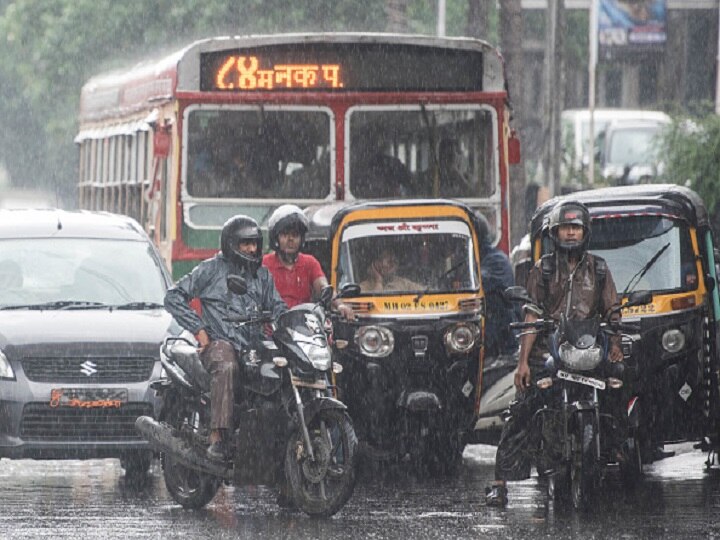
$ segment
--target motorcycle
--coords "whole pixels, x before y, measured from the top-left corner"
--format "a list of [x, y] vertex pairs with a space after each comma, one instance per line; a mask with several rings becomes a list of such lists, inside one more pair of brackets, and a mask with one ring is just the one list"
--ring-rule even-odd
[[[616, 443], [621, 420], [617, 414], [609, 413], [606, 402], [619, 402], [621, 396], [609, 392], [619, 392], [623, 385], [623, 362], [612, 363], [608, 360], [609, 336], [622, 332], [638, 332], [638, 324], [611, 320], [609, 316], [625, 308], [648, 304], [653, 300], [650, 292], [638, 292], [630, 295], [628, 302], [613, 309], [604, 321], [597, 317], [585, 320], [562, 319], [558, 321], [548, 318], [530, 322], [511, 323], [511, 328], [547, 336], [550, 354], [546, 361], [544, 376], [534, 383], [543, 394], [545, 406], [537, 411], [533, 419], [533, 428], [540, 438], [536, 461], [539, 474], [547, 477], [547, 491], [550, 499], [562, 501], [570, 498], [574, 509], [586, 509], [603, 480], [606, 464], [619, 462], [624, 481], [630, 488], [643, 472], [633, 413], [636, 397], [628, 399], [627, 434], [621, 446]], [[533, 303], [522, 287], [512, 287], [505, 292], [510, 299]]]
[[[272, 325], [272, 340], [263, 341], [261, 347], [243, 352], [241, 356], [241, 387], [236, 391], [235, 424], [231, 441], [231, 456], [225, 463], [206, 456], [210, 421], [210, 375], [202, 364], [195, 344], [181, 337], [167, 337], [161, 349], [161, 360], [167, 376], [153, 386], [163, 400], [158, 422], [146, 415], [137, 419], [136, 428], [160, 454], [164, 477], [168, 491], [176, 502], [186, 508], [201, 508], [211, 501], [222, 482], [243, 485], [265, 484], [280, 487], [281, 497], [287, 495], [295, 506], [311, 516], [330, 516], [339, 511], [352, 495], [356, 478], [357, 438], [345, 405], [335, 398], [330, 373], [340, 373], [342, 366], [332, 361], [325, 313], [332, 299], [333, 289], [323, 289], [319, 304], [302, 304], [290, 309], [274, 320], [268, 313], [253, 317], [234, 317], [225, 320], [237, 325]], [[238, 276], [228, 276], [228, 287], [234, 294], [245, 294], [245, 280]], [[344, 290], [337, 297], [353, 292]]]

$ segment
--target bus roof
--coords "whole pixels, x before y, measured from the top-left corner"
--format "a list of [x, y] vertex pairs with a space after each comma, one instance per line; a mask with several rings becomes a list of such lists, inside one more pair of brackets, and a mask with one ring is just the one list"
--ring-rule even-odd
[[377, 45], [430, 47], [439, 49], [473, 51], [483, 53], [483, 91], [505, 92], [503, 61], [498, 49], [485, 41], [473, 38], [379, 33], [297, 33], [289, 34], [213, 37], [196, 41], [183, 48], [161, 58], [142, 62], [128, 69], [91, 77], [82, 88], [80, 106], [80, 122], [87, 122], [140, 112], [172, 100], [177, 93], [200, 91], [200, 55], [224, 50], [297, 44], [373, 44]]

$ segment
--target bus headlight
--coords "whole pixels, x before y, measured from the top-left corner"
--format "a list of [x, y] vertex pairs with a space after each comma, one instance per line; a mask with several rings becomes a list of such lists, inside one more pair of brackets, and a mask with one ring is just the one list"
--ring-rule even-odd
[[391, 354], [394, 348], [394, 337], [392, 331], [387, 328], [380, 326], [365, 326], [358, 329], [355, 336], [355, 342], [361, 350], [366, 356], [377, 358], [385, 357]]
[[0, 349], [0, 378], [5, 379], [15, 379], [14, 372], [9, 362], [3, 352]]
[[676, 353], [683, 349], [685, 345], [685, 335], [678, 329], [672, 329], [665, 331], [662, 337], [662, 345], [665, 350], [670, 353]]
[[450, 351], [460, 353], [467, 352], [473, 348], [477, 340], [478, 330], [477, 326], [466, 323], [459, 323], [447, 330], [444, 337], [446, 346]]

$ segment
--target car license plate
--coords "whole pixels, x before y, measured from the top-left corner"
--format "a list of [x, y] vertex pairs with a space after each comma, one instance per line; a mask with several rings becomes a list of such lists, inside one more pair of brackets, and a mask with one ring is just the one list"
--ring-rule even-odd
[[593, 387], [603, 390], [607, 387], [605, 381], [573, 373], [566, 372], [559, 369], [557, 373], [558, 378]]
[[50, 407], [56, 408], [61, 407], [84, 408], [119, 408], [128, 401], [128, 393], [127, 389], [106, 389], [84, 388], [63, 388], [61, 389], [52, 389], [50, 397]]

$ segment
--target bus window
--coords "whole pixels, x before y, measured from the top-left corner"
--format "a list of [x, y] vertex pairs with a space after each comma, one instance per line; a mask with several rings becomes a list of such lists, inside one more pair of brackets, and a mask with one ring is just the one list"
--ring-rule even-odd
[[494, 119], [493, 110], [460, 106], [439, 108], [402, 107], [356, 108], [349, 114], [350, 136], [350, 170], [349, 189], [355, 198], [380, 197], [445, 197], [486, 198], [496, 192], [498, 180]]
[[331, 127], [329, 114], [322, 111], [296, 110], [263, 108], [243, 109], [221, 107], [209, 108], [190, 110], [188, 116], [186, 185], [189, 196], [207, 198], [277, 198], [324, 199], [330, 194], [331, 158], [330, 137]]

